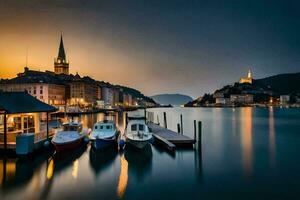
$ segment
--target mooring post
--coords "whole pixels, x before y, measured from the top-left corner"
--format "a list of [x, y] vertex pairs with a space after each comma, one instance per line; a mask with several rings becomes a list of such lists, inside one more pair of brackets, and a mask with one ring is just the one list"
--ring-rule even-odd
[[125, 128], [127, 128], [128, 120], [128, 113], [126, 111], [125, 116]]
[[200, 153], [202, 150], [202, 122], [200, 121], [198, 121], [198, 149]]
[[196, 144], [196, 138], [197, 140], [196, 135], [197, 132], [196, 127], [196, 120], [194, 120], [194, 140]]
[[4, 121], [3, 119], [4, 127], [4, 150], [6, 154], [7, 148], [7, 115], [4, 111]]
[[164, 119], [164, 124], [166, 130], [167, 128], [167, 123], [166, 112], [163, 113]]
[[46, 112], [47, 117], [46, 118], [47, 123], [46, 130], [47, 128], [46, 133], [46, 137], [48, 141], [49, 139], [49, 114], [50, 113]]
[[178, 122], [177, 127], [177, 132], [180, 133], [180, 124]]
[[183, 134], [183, 124], [182, 113], [180, 116], [180, 121], [181, 127], [180, 125], [181, 130], [181, 134]]

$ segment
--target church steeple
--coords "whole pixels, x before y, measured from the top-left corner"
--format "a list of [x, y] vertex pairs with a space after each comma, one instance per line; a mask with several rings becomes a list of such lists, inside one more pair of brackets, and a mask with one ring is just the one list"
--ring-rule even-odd
[[60, 47], [59, 45], [58, 59], [59, 58], [63, 60], [66, 60], [65, 49], [64, 51], [63, 37], [61, 33]]
[[62, 33], [61, 35], [59, 49], [57, 58], [54, 61], [54, 70], [56, 74], [69, 74], [69, 64], [67, 60], [66, 61], [66, 56], [64, 48], [63, 39]]
[[248, 74], [248, 78], [252, 78], [251, 68], [250, 70], [249, 68]]

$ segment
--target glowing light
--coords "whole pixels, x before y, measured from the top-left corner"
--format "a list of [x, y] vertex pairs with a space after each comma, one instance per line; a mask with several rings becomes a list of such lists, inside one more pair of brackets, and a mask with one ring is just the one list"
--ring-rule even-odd
[[54, 167], [54, 163], [53, 159], [51, 159], [47, 167], [47, 170], [46, 175], [47, 179], [51, 179], [53, 177]]
[[252, 171], [252, 108], [243, 108], [242, 110], [241, 108], [242, 116], [242, 126], [241, 124], [242, 130], [242, 135], [241, 140], [242, 138], [243, 157], [243, 161], [244, 169], [246, 173], [246, 175], [250, 175]]
[[73, 163], [72, 174], [72, 175], [76, 180], [78, 176], [78, 165], [79, 163], [77, 158]]
[[122, 198], [124, 195], [126, 190], [128, 179], [128, 163], [126, 159], [124, 157], [124, 155], [123, 155], [120, 160], [121, 162], [121, 169], [120, 173], [118, 186], [117, 190], [117, 194], [119, 198]]

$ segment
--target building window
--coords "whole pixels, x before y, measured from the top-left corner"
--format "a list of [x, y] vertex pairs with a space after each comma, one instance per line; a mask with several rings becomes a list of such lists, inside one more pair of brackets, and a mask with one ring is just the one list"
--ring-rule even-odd
[[43, 89], [40, 89], [40, 94], [43, 94]]

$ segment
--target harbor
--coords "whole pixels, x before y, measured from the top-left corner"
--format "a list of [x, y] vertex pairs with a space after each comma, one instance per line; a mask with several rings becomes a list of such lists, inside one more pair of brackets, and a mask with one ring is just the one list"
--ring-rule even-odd
[[[117, 152], [112, 148], [98, 152], [94, 152], [90, 144], [86, 144], [64, 156], [57, 157], [54, 150], [40, 151], [27, 158], [1, 157], [0, 167], [1, 187], [0, 198], [5, 199], [25, 197], [32, 199], [61, 199], [83, 197], [87, 199], [103, 198], [116, 199], [134, 199], [141, 195], [150, 200], [153, 195], [165, 195], [171, 198], [204, 197], [209, 199], [221, 198], [230, 199], [234, 188], [239, 188], [243, 193], [235, 194], [237, 198], [252, 199], [251, 194], [259, 187], [261, 196], [267, 198], [288, 196], [292, 190], [297, 195], [296, 185], [299, 177], [297, 161], [293, 158], [298, 150], [298, 139], [295, 135], [299, 129], [298, 119], [300, 114], [297, 109], [288, 109], [236, 108], [235, 110], [227, 108], [192, 108], [153, 108], [146, 111], [154, 114], [154, 123], [163, 125], [165, 111], [168, 127], [173, 133], [177, 133], [177, 125], [180, 121], [180, 114], [183, 119], [184, 135], [192, 139], [194, 138], [194, 119], [202, 120], [202, 149], [200, 153], [197, 145], [192, 148], [178, 148], [171, 154], [164, 146], [152, 144], [142, 152], [135, 149], [125, 147], [124, 151]], [[82, 122], [84, 128], [92, 127], [95, 122], [105, 119], [105, 113], [82, 115], [73, 119]], [[119, 130], [124, 131], [126, 119], [126, 113], [120, 113], [115, 115]], [[257, 184], [268, 180], [271, 176], [276, 184], [275, 188]], [[289, 184], [283, 184], [287, 173], [293, 173], [293, 178], [289, 178]], [[177, 190], [170, 193], [165, 192], [165, 188]], [[281, 155], [288, 152], [289, 156], [282, 158]], [[290, 124], [289, 129], [284, 128], [286, 123]], [[292, 116], [283, 120], [283, 116]], [[290, 167], [282, 169], [282, 165]], [[216, 186], [224, 183], [223, 187]], [[211, 194], [211, 190], [218, 191]], [[141, 114], [145, 111], [141, 110]]]
[[239, 1], [194, 1], [88, 0], [72, 0], [34, 1], [0, 0], [0, 200], [203, 200], [288, 200], [300, 199], [300, 164], [299, 160], [300, 144], [300, 77], [299, 65], [300, 45], [299, 11], [300, 1], [253, 1], [249, 0]]

